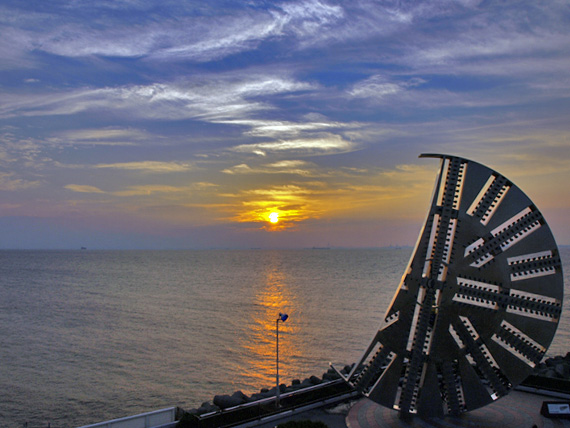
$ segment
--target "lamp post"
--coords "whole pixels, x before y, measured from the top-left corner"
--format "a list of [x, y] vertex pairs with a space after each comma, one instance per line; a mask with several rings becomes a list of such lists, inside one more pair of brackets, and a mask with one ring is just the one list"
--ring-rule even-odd
[[284, 322], [288, 319], [288, 315], [280, 313], [276, 321], [276, 407], [280, 407], [280, 393], [279, 372], [279, 321]]

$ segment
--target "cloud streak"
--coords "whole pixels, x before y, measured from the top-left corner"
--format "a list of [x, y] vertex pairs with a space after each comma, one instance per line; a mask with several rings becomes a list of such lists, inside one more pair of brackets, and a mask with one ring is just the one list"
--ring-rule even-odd
[[[103, 13], [110, 17], [109, 9], [115, 7], [104, 3], [91, 6], [93, 19], [86, 21], [69, 13], [69, 9], [64, 7], [51, 13], [6, 8], [0, 9], [5, 18], [0, 22], [11, 31], [12, 37], [7, 40], [24, 40], [10, 48], [6, 42], [4, 49], [14, 61], [27, 51], [36, 50], [67, 57], [82, 57], [94, 55], [130, 58], [144, 57], [149, 60], [170, 61], [191, 60], [201, 62], [210, 61], [257, 48], [263, 41], [293, 36], [306, 43], [307, 38], [318, 37], [322, 31], [343, 17], [343, 8], [316, 0], [293, 2], [277, 3], [267, 9], [255, 8], [237, 8], [219, 16], [214, 12], [219, 12], [215, 1], [211, 6], [212, 12], [199, 17], [191, 16], [193, 11], [178, 7], [179, 15], [157, 22], [137, 8], [125, 9], [122, 13], [132, 13], [138, 20], [117, 26], [117, 19], [104, 20], [96, 16]], [[23, 20], [29, 24], [19, 27], [12, 24]], [[34, 30], [38, 28], [52, 28], [49, 32]]]
[[102, 194], [107, 193], [102, 190], [94, 186], [88, 185], [82, 185], [70, 184], [65, 186], [65, 189], [67, 189], [73, 192], [82, 193], [87, 193]]
[[240, 153], [250, 153], [262, 156], [266, 156], [269, 153], [281, 153], [281, 152], [316, 155], [317, 154], [344, 153], [352, 150], [356, 147], [350, 142], [337, 135], [331, 134], [320, 138], [277, 141], [241, 145], [231, 148], [231, 150]]
[[11, 192], [20, 191], [32, 188], [36, 188], [40, 186], [40, 181], [30, 181], [20, 178], [16, 178], [14, 173], [0, 173], [0, 191], [6, 191]]
[[98, 164], [94, 165], [94, 168], [103, 169], [114, 169], [126, 171], [138, 171], [156, 173], [175, 173], [184, 172], [190, 170], [191, 166], [187, 164], [172, 162], [144, 161], [139, 162], [130, 162], [106, 164]]
[[265, 97], [310, 90], [313, 85], [278, 76], [256, 75], [245, 77], [236, 77], [229, 75], [206, 81], [194, 81], [178, 84], [157, 84], [95, 89], [81, 89], [68, 92], [18, 95], [6, 96], [0, 103], [0, 117], [7, 118], [22, 116], [72, 115], [84, 112], [117, 111], [129, 117], [170, 120], [178, 120], [192, 118], [211, 121], [243, 117], [258, 111], [272, 109], [271, 105], [257, 99]]
[[242, 174], [284, 174], [297, 175], [305, 177], [313, 177], [322, 176], [323, 174], [317, 171], [316, 165], [312, 163], [300, 160], [284, 160], [252, 168], [246, 164], [241, 164], [222, 170], [223, 173], [235, 175]]

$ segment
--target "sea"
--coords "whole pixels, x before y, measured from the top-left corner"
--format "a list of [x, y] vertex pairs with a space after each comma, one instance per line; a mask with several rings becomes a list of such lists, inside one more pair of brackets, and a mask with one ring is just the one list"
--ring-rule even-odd
[[[279, 367], [281, 383], [326, 373], [330, 362], [342, 366], [358, 360], [374, 335], [397, 287], [412, 252], [412, 247], [372, 249], [114, 251], [92, 250], [44, 251], [0, 251], [0, 427], [57, 428], [81, 426], [173, 406], [192, 409], [220, 394], [230, 394], [239, 390], [249, 395], [275, 385], [276, 351], [276, 320], [281, 312], [290, 315], [285, 322], [279, 322]], [[547, 356], [564, 355], [570, 350], [570, 316], [564, 310], [560, 324]], [[565, 309], [569, 300], [570, 247], [561, 247], [565, 280]]]

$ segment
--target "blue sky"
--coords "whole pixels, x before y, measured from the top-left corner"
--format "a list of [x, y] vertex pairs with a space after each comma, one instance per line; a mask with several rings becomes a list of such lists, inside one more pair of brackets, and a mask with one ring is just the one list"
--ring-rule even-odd
[[[315, 1], [219, 1], [197, 2], [136, 0], [112, 1], [3, 1], [0, 7], [0, 248], [216, 248], [413, 245], [425, 216], [438, 163], [432, 159], [417, 159], [421, 153], [444, 153], [467, 157], [501, 172], [526, 192], [546, 217], [559, 244], [570, 244], [569, 217], [570, 189], [570, 4], [565, 1]], [[279, 223], [268, 222], [270, 212], [279, 212]]]

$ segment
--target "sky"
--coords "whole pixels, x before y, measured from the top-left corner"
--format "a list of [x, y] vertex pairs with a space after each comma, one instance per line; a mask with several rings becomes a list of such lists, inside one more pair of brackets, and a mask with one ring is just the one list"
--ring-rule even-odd
[[[523, 190], [543, 213], [559, 245], [570, 244], [570, 32], [570, 2], [555, 0], [487, 1], [465, 0], [401, 1], [259, 0], [229, 1], [133, 0], [1, 0], [0, 9], [0, 249], [122, 249], [368, 247], [414, 244], [427, 213], [439, 160], [419, 157], [420, 153], [441, 153], [464, 157], [498, 170]], [[270, 221], [271, 212], [279, 215], [276, 224]]]

